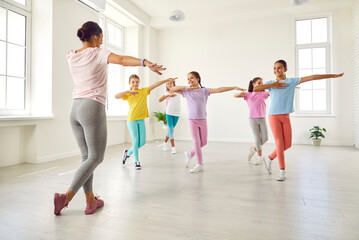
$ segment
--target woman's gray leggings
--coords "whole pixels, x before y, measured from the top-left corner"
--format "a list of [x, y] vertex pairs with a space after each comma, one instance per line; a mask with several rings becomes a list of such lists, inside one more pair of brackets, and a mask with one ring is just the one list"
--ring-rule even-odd
[[262, 150], [262, 145], [263, 145], [267, 142], [268, 138], [268, 133], [266, 123], [266, 119], [264, 118], [250, 118], [249, 120], [250, 126], [254, 135], [255, 145], [255, 146], [258, 151], [261, 150]]
[[84, 192], [88, 192], [92, 191], [93, 173], [95, 169], [103, 160], [106, 147], [107, 137], [107, 123], [105, 109], [104, 105], [92, 99], [74, 99], [72, 105], [70, 113], [70, 123], [82, 156], [82, 163], [76, 172], [71, 185], [69, 189], [75, 193], [83, 186]]

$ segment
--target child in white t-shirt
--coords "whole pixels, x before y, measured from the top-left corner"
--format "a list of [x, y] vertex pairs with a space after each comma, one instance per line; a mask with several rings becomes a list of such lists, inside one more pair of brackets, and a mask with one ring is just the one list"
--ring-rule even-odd
[[181, 109], [180, 99], [180, 95], [175, 93], [169, 93], [170, 89], [175, 86], [175, 82], [173, 81], [166, 83], [166, 94], [163, 95], [159, 100], [160, 103], [166, 99], [166, 115], [168, 130], [166, 135], [165, 142], [159, 146], [163, 148], [164, 152], [168, 150], [167, 145], [168, 140], [170, 140], [172, 147], [172, 154], [176, 154], [176, 150], [174, 142], [174, 129], [178, 121]]

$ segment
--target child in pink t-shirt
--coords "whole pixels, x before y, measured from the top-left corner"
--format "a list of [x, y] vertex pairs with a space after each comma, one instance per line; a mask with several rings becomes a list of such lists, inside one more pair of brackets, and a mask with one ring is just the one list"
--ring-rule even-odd
[[265, 115], [266, 117], [266, 105], [265, 100], [268, 98], [269, 94], [267, 91], [253, 92], [255, 86], [263, 84], [263, 79], [257, 77], [249, 82], [248, 92], [244, 93], [238, 93], [233, 96], [237, 98], [243, 97], [247, 102], [249, 109], [249, 121], [252, 131], [254, 135], [255, 143], [255, 147], [250, 147], [248, 158], [249, 162], [256, 151], [258, 155], [257, 161], [253, 164], [258, 165], [263, 162], [262, 151], [262, 147], [268, 139], [268, 133], [267, 129]]

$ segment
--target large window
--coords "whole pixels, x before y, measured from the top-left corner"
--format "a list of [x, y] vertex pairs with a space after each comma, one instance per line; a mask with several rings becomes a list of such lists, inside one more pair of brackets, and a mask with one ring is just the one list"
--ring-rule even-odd
[[[124, 84], [124, 78], [123, 67], [117, 64], [109, 64], [108, 69], [108, 86], [107, 107], [107, 111], [108, 115], [118, 116], [121, 115], [126, 115], [128, 110], [128, 105], [126, 102], [114, 98], [115, 94], [125, 89]], [[120, 55], [124, 55], [123, 36], [123, 27], [107, 18], [100, 18], [100, 26], [102, 27], [104, 34], [104, 47], [112, 52]]]
[[[321, 17], [323, 18], [302, 19], [296, 21], [296, 66], [297, 76], [302, 77], [317, 74], [325, 74], [330, 72], [329, 65], [330, 61], [329, 34], [329, 22], [327, 17]], [[296, 95], [296, 113], [301, 114], [331, 114], [331, 96], [330, 91], [331, 83], [329, 78], [324, 80], [320, 80], [308, 82], [301, 84]]]
[[29, 1], [25, 0], [7, 0], [7, 2], [0, 2], [0, 115], [20, 115], [29, 114], [29, 86], [30, 81], [29, 64], [29, 60], [30, 18], [30, 12], [26, 11], [28, 10]]

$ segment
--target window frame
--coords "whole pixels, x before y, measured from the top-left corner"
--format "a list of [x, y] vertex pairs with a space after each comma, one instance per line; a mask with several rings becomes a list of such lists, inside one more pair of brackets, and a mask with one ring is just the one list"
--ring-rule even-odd
[[[299, 76], [299, 50], [304, 49], [324, 48], [326, 55], [326, 65], [325, 63], [326, 72], [329, 73], [331, 72], [331, 50], [330, 52], [331, 44], [331, 16], [327, 14], [323, 14], [319, 15], [307, 17], [296, 18], [294, 22], [295, 30], [295, 56], [296, 62], [295, 66], [296, 76]], [[327, 18], [327, 42], [315, 43], [297, 44], [297, 30], [296, 25], [297, 21], [308, 20], [312, 20], [319, 19], [322, 18]], [[328, 116], [332, 114], [332, 79], [326, 79], [326, 110], [300, 110], [300, 90], [296, 90], [298, 94], [295, 94], [295, 114], [299, 116], [301, 115], [318, 116], [324, 116], [322, 115]], [[312, 96], [315, 89], [311, 88]], [[312, 97], [312, 107], [314, 102]]]
[[[31, 0], [27, 0], [27, 6], [24, 6], [18, 3], [14, 2], [10, 0], [5, 0], [0, 3], [0, 6], [6, 9], [22, 15], [26, 17], [25, 36], [25, 55], [26, 53], [25, 62], [25, 75], [24, 79], [25, 83], [24, 100], [24, 109], [0, 109], [0, 116], [27, 116], [31, 114], [31, 66], [31, 21], [32, 15], [30, 11], [31, 9]], [[0, 75], [7, 77], [7, 67], [6, 70], [5, 75]], [[6, 46], [6, 63], [7, 61], [7, 48]], [[4, 41], [0, 40], [3, 42], [8, 43], [7, 39]], [[8, 31], [8, 29], [5, 30]]]
[[[110, 18], [103, 15], [102, 16], [101, 14], [100, 19], [102, 22], [102, 28], [104, 33], [103, 44], [102, 44], [104, 48], [116, 54], [123, 55], [124, 55], [124, 27], [115, 21]], [[107, 23], [110, 23], [116, 27], [121, 29], [122, 32], [121, 37], [121, 41], [122, 45], [121, 48], [108, 42], [108, 34]], [[106, 106], [106, 110], [107, 116], [114, 117], [122, 117], [127, 115], [128, 114], [122, 113], [117, 113], [109, 112], [109, 96], [109, 90], [107, 90]], [[122, 83], [120, 83], [120, 85], [123, 91], [125, 88], [125, 84], [124, 77], [125, 75], [123, 69], [121, 72]], [[108, 87], [109, 81], [109, 80], [108, 80], [107, 85]]]

